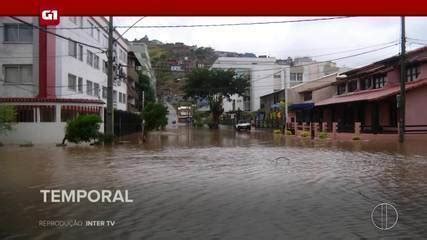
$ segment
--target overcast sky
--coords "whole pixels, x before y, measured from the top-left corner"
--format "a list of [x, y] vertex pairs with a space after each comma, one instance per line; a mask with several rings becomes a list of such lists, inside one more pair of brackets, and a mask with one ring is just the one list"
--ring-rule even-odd
[[[214, 27], [184, 28], [134, 28], [127, 32], [125, 37], [130, 40], [142, 38], [146, 35], [151, 39], [156, 39], [166, 43], [182, 42], [188, 45], [196, 45], [200, 47], [211, 47], [217, 50], [238, 52], [243, 53], [247, 52], [279, 58], [303, 56], [315, 56], [343, 51], [348, 52], [332, 55], [315, 57], [316, 60], [329, 60], [383, 47], [385, 43], [399, 41], [400, 35], [400, 17], [355, 17], [323, 21], [261, 25]], [[139, 26], [164, 25], [212, 24], [229, 23], [255, 22], [305, 19], [301, 17], [146, 17], [136, 25]], [[346, 59], [335, 61], [341, 66], [355, 67], [364, 65], [383, 58], [397, 54], [400, 46], [395, 46], [380, 51]], [[427, 44], [427, 17], [409, 17], [406, 22], [407, 37], [424, 40], [423, 44]], [[118, 26], [131, 25], [141, 17], [116, 17], [114, 25]], [[408, 42], [409, 49], [423, 46]], [[373, 47], [354, 51], [346, 51], [370, 46]], [[119, 29], [122, 33], [125, 29]]]

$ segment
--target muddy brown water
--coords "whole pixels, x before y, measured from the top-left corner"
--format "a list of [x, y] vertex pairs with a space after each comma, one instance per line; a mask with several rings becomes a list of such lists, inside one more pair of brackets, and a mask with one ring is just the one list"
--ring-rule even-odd
[[[231, 128], [214, 131], [181, 127], [163, 133], [151, 135], [147, 144], [142, 145], [132, 136], [127, 143], [112, 148], [100, 146], [69, 146], [65, 148], [39, 144], [29, 148], [6, 146], [0, 148], [0, 239], [231, 239], [427, 239], [427, 144], [422, 141], [414, 141], [401, 145], [395, 142], [339, 142], [303, 140], [274, 135], [270, 132], [258, 131], [235, 133]], [[134, 203], [90, 203], [86, 201], [78, 203], [43, 203], [40, 189], [114, 189], [127, 190]], [[398, 209], [399, 218], [397, 224], [391, 229], [386, 231], [377, 229], [371, 222], [371, 211], [378, 204], [384, 202], [390, 203]], [[41, 220], [69, 221], [106, 220], [116, 221], [114, 227], [64, 226], [39, 226]]]

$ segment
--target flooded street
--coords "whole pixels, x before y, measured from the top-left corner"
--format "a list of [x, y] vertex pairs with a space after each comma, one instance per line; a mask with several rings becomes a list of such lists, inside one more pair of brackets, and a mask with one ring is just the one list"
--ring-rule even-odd
[[[408, 142], [402, 146], [395, 142], [349, 142], [341, 143], [295, 139], [256, 130], [249, 133], [236, 133], [231, 129], [216, 131], [179, 127], [160, 134], [156, 133], [151, 135], [146, 145], [138, 144], [136, 139], [114, 147], [92, 146], [69, 146], [65, 148], [39, 145], [29, 148], [6, 146], [0, 148], [0, 239], [221, 239], [395, 239], [400, 238], [427, 239], [427, 150], [424, 142]], [[40, 189], [112, 189], [127, 190], [134, 203], [43, 203]], [[372, 224], [370, 215], [373, 208], [384, 201], [397, 207], [399, 218], [397, 225], [388, 231], [381, 231]], [[39, 227], [39, 220], [76, 220], [112, 220], [117, 222], [113, 227]]]

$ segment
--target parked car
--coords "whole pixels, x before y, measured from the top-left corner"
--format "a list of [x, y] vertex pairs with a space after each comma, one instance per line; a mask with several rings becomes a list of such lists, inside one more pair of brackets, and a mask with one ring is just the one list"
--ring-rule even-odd
[[251, 129], [251, 125], [249, 121], [241, 120], [235, 125], [235, 129], [238, 131], [242, 130], [243, 129], [250, 131]]

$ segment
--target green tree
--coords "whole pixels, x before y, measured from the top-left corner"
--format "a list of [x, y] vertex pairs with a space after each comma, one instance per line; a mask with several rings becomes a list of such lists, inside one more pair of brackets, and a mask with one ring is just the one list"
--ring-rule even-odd
[[0, 134], [2, 134], [8, 131], [12, 130], [13, 123], [17, 122], [16, 121], [16, 112], [15, 107], [6, 105], [2, 106], [0, 106]]
[[250, 85], [248, 77], [245, 75], [238, 74], [232, 70], [224, 70], [214, 69], [210, 70], [206, 69], [196, 69], [189, 75], [184, 87], [184, 91], [187, 96], [206, 99], [208, 100], [212, 118], [212, 121], [209, 127], [212, 128], [218, 128], [219, 120], [220, 117], [223, 112], [223, 108], [222, 103], [224, 98], [230, 99], [231, 95], [236, 94], [243, 96], [247, 91]]
[[[151, 85], [150, 78], [146, 75], [142, 73], [138, 73], [138, 80], [136, 83], [136, 91], [139, 97], [143, 96], [142, 95], [142, 91], [144, 91], [144, 99], [145, 103], [154, 102], [155, 100], [155, 96], [153, 86]], [[138, 101], [137, 106], [138, 110], [141, 110], [142, 108], [142, 103]]]
[[97, 115], [79, 115], [78, 117], [68, 122], [65, 131], [65, 136], [63, 140], [62, 144], [65, 144], [65, 141], [74, 142], [72, 143], [88, 142], [99, 139], [101, 137], [101, 133], [99, 131], [100, 125], [102, 122], [101, 118]]
[[143, 116], [144, 122], [144, 134], [150, 131], [155, 130], [164, 129], [167, 124], [168, 120], [167, 116], [168, 112], [167, 108], [163, 105], [159, 103], [156, 103], [152, 102], [147, 104], [144, 108]]

